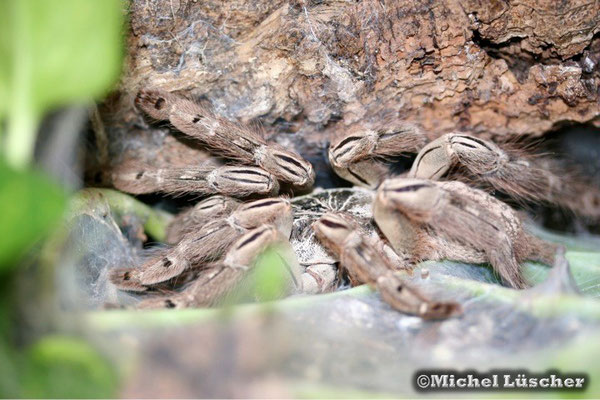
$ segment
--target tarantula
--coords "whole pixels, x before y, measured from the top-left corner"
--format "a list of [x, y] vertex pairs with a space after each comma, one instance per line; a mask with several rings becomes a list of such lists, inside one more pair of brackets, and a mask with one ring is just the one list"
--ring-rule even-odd
[[[346, 271], [353, 285], [366, 283], [376, 288], [387, 303], [397, 310], [427, 318], [442, 318], [459, 314], [461, 309], [457, 303], [432, 301], [402, 280], [399, 271], [410, 270], [418, 261], [448, 259], [476, 263], [490, 263], [506, 285], [516, 288], [526, 288], [518, 263], [529, 258], [552, 265], [557, 248], [525, 232], [515, 211], [489, 194], [459, 180], [497, 189], [518, 200], [554, 202], [572, 209], [582, 205], [567, 193], [591, 193], [575, 182], [565, 182], [547, 166], [547, 160], [525, 156], [524, 152], [505, 150], [490, 142], [462, 134], [448, 134], [427, 144], [425, 136], [414, 126], [400, 124], [389, 129], [351, 134], [330, 146], [329, 158], [334, 171], [352, 183], [378, 189], [373, 204], [373, 218], [383, 237], [369, 235], [349, 214], [325, 212], [312, 226], [317, 237]], [[281, 265], [287, 272], [289, 293], [300, 292], [315, 279], [314, 272], [302, 272], [287, 242], [292, 228], [293, 216], [289, 200], [284, 197], [271, 197], [244, 203], [230, 197], [273, 196], [278, 192], [280, 183], [305, 191], [313, 184], [315, 174], [311, 164], [293, 152], [266, 141], [256, 129], [224, 119], [206, 107], [173, 94], [146, 90], [137, 95], [136, 105], [152, 118], [169, 121], [177, 130], [198, 140], [216, 155], [234, 160], [235, 166], [158, 169], [145, 165], [125, 164], [112, 173], [114, 185], [121, 190], [136, 194], [150, 192], [215, 194], [175, 218], [167, 230], [167, 242], [174, 246], [163, 250], [137, 268], [112, 270], [110, 279], [120, 289], [147, 293], [151, 296], [139, 304], [139, 308], [205, 306], [217, 304], [230, 295], [255, 265], [257, 257], [265, 248], [276, 245], [282, 250]], [[410, 171], [402, 176], [386, 179], [387, 171], [384, 162], [392, 157], [411, 152], [419, 153]], [[587, 205], [580, 212], [585, 215], [600, 216], [597, 192], [581, 200]], [[457, 180], [435, 181], [445, 175]], [[183, 287], [174, 293], [173, 287]]]
[[216, 193], [238, 197], [246, 197], [252, 194], [267, 195], [277, 193], [279, 189], [279, 182], [291, 184], [296, 190], [312, 186], [315, 176], [312, 165], [296, 154], [283, 148], [278, 144], [266, 142], [259, 131], [230, 121], [217, 115], [208, 108], [184, 98], [168, 93], [156, 91], [141, 91], [136, 98], [136, 105], [151, 117], [160, 120], [167, 120], [178, 130], [199, 141], [215, 154], [235, 161], [238, 165], [215, 168], [212, 164], [195, 168], [157, 169], [135, 163], [122, 165], [113, 175], [113, 183], [115, 187], [126, 192], [137, 194], [159, 191], [172, 194], [187, 193], [212, 194]]
[[590, 185], [575, 171], [563, 167], [553, 159], [529, 153], [522, 148], [507, 144], [504, 149], [492, 142], [464, 134], [456, 133], [449, 133], [425, 145], [425, 135], [412, 125], [402, 125], [397, 128], [351, 134], [332, 144], [329, 150], [329, 160], [337, 174], [355, 184], [371, 188], [377, 187], [389, 172], [383, 161], [388, 158], [408, 153], [418, 153], [411, 169], [405, 176], [411, 178], [419, 178], [437, 180], [444, 178], [463, 181], [480, 188], [497, 190], [520, 202], [545, 203], [565, 208], [581, 216], [596, 220], [600, 218], [600, 190]]

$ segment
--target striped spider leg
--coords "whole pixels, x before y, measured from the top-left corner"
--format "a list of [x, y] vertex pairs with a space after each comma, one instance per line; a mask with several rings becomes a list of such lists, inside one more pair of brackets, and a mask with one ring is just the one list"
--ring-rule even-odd
[[378, 190], [373, 210], [375, 221], [397, 253], [410, 255], [413, 261], [448, 259], [471, 263], [482, 263], [489, 262], [505, 283], [513, 288], [525, 288], [526, 284], [520, 270], [520, 262], [527, 259], [540, 261], [552, 266], [557, 247], [525, 232], [517, 215], [509, 206], [480, 190], [472, 188], [461, 182], [454, 181], [440, 182], [419, 179], [397, 178], [384, 181]]
[[566, 170], [562, 170], [557, 164], [548, 158], [536, 157], [519, 150], [504, 150], [494, 143], [467, 135], [455, 133], [449, 133], [431, 142], [420, 151], [409, 173], [408, 177], [437, 180], [448, 174], [452, 168], [456, 168], [458, 174], [453, 174], [457, 179], [466, 178], [459, 173], [464, 170], [470, 174], [467, 178], [494, 188], [518, 200], [555, 204], [567, 208], [580, 215], [595, 218], [600, 218], [600, 190], [584, 183], [580, 178]]
[[426, 136], [413, 125], [403, 124], [392, 128], [377, 130], [369, 130], [350, 134], [331, 144], [328, 154], [330, 163], [337, 175], [357, 185], [374, 189], [389, 172], [383, 161], [390, 158], [399, 156], [406, 153], [417, 153], [426, 143]]
[[340, 265], [348, 271], [353, 285], [366, 283], [378, 290], [385, 301], [396, 310], [428, 319], [446, 318], [461, 313], [461, 308], [459, 304], [451, 302], [437, 302], [429, 300], [417, 290], [406, 283], [394, 272], [403, 267], [394, 264], [381, 249], [381, 245], [374, 238], [366, 236], [357, 224], [340, 214], [332, 213], [327, 213], [313, 224], [313, 228], [318, 238], [340, 261]]
[[327, 293], [336, 290], [338, 279], [338, 272], [334, 263], [322, 263], [306, 264], [302, 266], [306, 268], [305, 269], [301, 277], [302, 281], [303, 291], [304, 294], [318, 294]]
[[203, 200], [192, 207], [179, 213], [169, 224], [166, 229], [166, 243], [171, 244], [176, 244], [187, 234], [202, 227], [209, 222], [226, 216], [239, 207], [240, 203], [233, 198], [219, 195], [214, 195]]
[[114, 169], [112, 175], [113, 185], [118, 189], [125, 192], [135, 194], [144, 194], [156, 192], [161, 192], [178, 195], [190, 193], [205, 194], [220, 194], [237, 197], [245, 197], [255, 194], [268, 196], [276, 194], [279, 190], [279, 185], [277, 180], [272, 174], [260, 168], [242, 165], [234, 166], [217, 166], [211, 165], [182, 168], [156, 168], [132, 162], [121, 165]]
[[266, 223], [274, 226], [285, 236], [289, 238], [291, 232], [293, 219], [291, 206], [288, 200], [284, 198], [267, 198], [243, 204], [229, 216], [207, 223], [199, 229], [186, 234], [175, 246], [161, 252], [138, 268], [130, 269], [116, 269], [111, 272], [110, 279], [119, 289], [133, 291], [145, 291], [150, 286], [158, 284], [177, 277], [187, 270], [199, 268], [205, 264], [220, 259], [227, 251], [233, 242], [249, 230]]
[[251, 274], [256, 265], [257, 257], [268, 248], [273, 248], [277, 255], [279, 260], [277, 267], [284, 268], [282, 274], [285, 278], [284, 291], [279, 294], [283, 296], [301, 291], [300, 267], [287, 238], [280, 230], [271, 225], [263, 225], [249, 231], [238, 239], [231, 247], [223, 259], [208, 265], [201, 271], [199, 277], [180, 292], [173, 295], [150, 298], [139, 303], [136, 307], [141, 309], [156, 308], [182, 308], [215, 306], [227, 301], [233, 293], [253, 285]]
[[295, 187], [302, 189], [311, 187], [315, 178], [315, 173], [311, 164], [295, 153], [287, 150], [275, 143], [267, 143], [259, 132], [255, 128], [231, 121], [218, 115], [208, 108], [178, 95], [156, 90], [141, 90], [136, 98], [136, 103], [138, 107], [151, 117], [160, 120], [167, 120], [177, 129], [183, 133], [200, 141], [213, 153], [249, 165], [255, 165], [275, 176], [280, 181], [290, 183]]

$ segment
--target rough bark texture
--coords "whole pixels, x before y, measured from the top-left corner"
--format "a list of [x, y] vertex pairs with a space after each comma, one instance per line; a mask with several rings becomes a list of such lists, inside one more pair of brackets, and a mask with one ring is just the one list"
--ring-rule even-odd
[[206, 99], [222, 114], [245, 121], [260, 118], [269, 134], [278, 133], [276, 141], [296, 147], [312, 162], [323, 157], [320, 153], [328, 141], [351, 130], [382, 126], [397, 120], [413, 121], [433, 138], [454, 129], [486, 136], [522, 134], [539, 135], [566, 122], [598, 122], [600, 113], [600, 0], [410, 0], [314, 1], [250, 0], [218, 1], [173, 0], [167, 1], [133, 0], [130, 5], [129, 66], [121, 87], [121, 94], [108, 123], [109, 133], [125, 129], [128, 134], [149, 129], [133, 106], [133, 94], [142, 87], [160, 88]]

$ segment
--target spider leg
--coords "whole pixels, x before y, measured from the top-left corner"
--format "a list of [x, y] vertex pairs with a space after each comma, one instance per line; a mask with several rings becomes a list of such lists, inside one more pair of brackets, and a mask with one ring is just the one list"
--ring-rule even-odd
[[345, 165], [332, 161], [330, 156], [330, 163], [335, 173], [340, 177], [347, 181], [359, 186], [371, 189], [375, 189], [379, 183], [388, 173], [386, 166], [374, 159], [366, 159], [355, 162], [351, 164]]
[[209, 222], [227, 216], [239, 206], [239, 202], [229, 197], [218, 195], [214, 195], [179, 213], [169, 224], [166, 229], [166, 243], [170, 244], [174, 244], [180, 241], [186, 234], [203, 226]]
[[312, 165], [297, 154], [288, 150], [276, 144], [266, 142], [263, 138], [263, 134], [254, 127], [234, 122], [216, 114], [210, 109], [185, 98], [165, 92], [152, 90], [142, 90], [136, 98], [136, 105], [153, 118], [169, 121], [178, 130], [202, 142], [214, 153], [230, 159], [236, 160], [244, 164], [253, 164], [258, 166], [272, 174], [282, 181], [291, 183], [298, 188], [309, 188], [314, 183], [315, 175]]
[[376, 130], [368, 130], [356, 133], [352, 133], [331, 144], [328, 155], [330, 163], [337, 175], [357, 185], [374, 189], [389, 172], [388, 168], [380, 159], [396, 157], [406, 153], [414, 153], [424, 146], [426, 139], [424, 134], [413, 125], [402, 124], [391, 128]]
[[216, 261], [228, 250], [236, 239], [247, 231], [263, 224], [269, 224], [273, 226], [286, 237], [290, 236], [293, 219], [291, 206], [288, 200], [284, 198], [268, 198], [254, 201], [242, 205], [228, 217], [213, 221], [203, 226], [199, 230], [190, 232], [176, 245], [160, 253], [138, 268], [131, 269], [125, 281], [124, 273], [120, 270], [113, 272], [110, 277], [111, 282], [121, 289], [126, 290], [131, 287], [142, 286], [151, 286], [174, 278], [190, 268], [198, 268], [208, 262]]
[[227, 253], [224, 259], [214, 264], [207, 266], [198, 278], [181, 292], [177, 294], [165, 297], [151, 298], [140, 303], [137, 308], [177, 308], [213, 306], [224, 302], [240, 285], [246, 286], [252, 281], [247, 281], [249, 274], [256, 265], [257, 257], [269, 247], [278, 246], [276, 250], [281, 262], [278, 266], [285, 270], [286, 287], [285, 294], [301, 290], [300, 269], [294, 254], [287, 239], [278, 229], [270, 225], [263, 225], [249, 231], [235, 242]]
[[308, 294], [315, 294], [326, 293], [335, 290], [336, 283], [338, 280], [338, 270], [334, 263], [315, 263], [306, 266], [305, 270], [301, 276], [303, 293]]
[[347, 270], [353, 285], [357, 285], [365, 283], [373, 285], [376, 281], [378, 277], [388, 272], [391, 268], [379, 253], [366, 242], [366, 237], [362, 234], [357, 224], [337, 213], [327, 213], [313, 224], [313, 229], [317, 237], [339, 260], [343, 268]]
[[434, 302], [428, 299], [417, 290], [404, 282], [394, 274], [395, 270], [407, 268], [405, 265], [396, 265], [382, 251], [378, 251], [378, 245], [374, 239], [363, 234], [357, 225], [340, 214], [328, 213], [321, 217], [313, 226], [318, 237], [325, 246], [339, 259], [342, 266], [347, 269], [354, 284], [366, 283], [379, 290], [383, 300], [395, 309], [399, 311], [427, 318], [444, 318], [461, 313], [461, 307], [456, 303], [450, 302], [444, 303]]
[[[469, 173], [469, 177], [506, 194], [518, 201], [543, 202], [567, 208], [580, 215], [595, 218], [600, 217], [600, 190], [584, 183], [578, 175], [561, 167], [555, 161], [541, 157], [536, 157], [519, 150], [504, 150], [492, 142], [463, 134], [451, 133], [436, 139], [421, 150], [408, 176], [410, 177], [436, 180], [447, 174], [451, 167], [457, 167]], [[457, 179], [466, 178], [458, 174]]]
[[562, 246], [548, 242], [528, 233], [525, 233], [524, 241], [527, 245], [526, 254], [523, 259], [541, 262], [547, 265], [552, 266], [556, 261], [556, 256]]
[[407, 176], [410, 178], [431, 179], [435, 180], [445, 175], [452, 166], [455, 161], [452, 156], [451, 150], [448, 139], [450, 135], [444, 135], [424, 146], [419, 152]]
[[199, 267], [206, 263], [218, 259], [227, 249], [240, 233], [233, 227], [223, 221], [219, 220], [212, 224], [208, 224], [196, 233], [194, 232], [185, 236], [177, 245], [154, 257], [137, 269], [135, 276], [143, 285], [150, 286], [172, 279], [180, 275], [186, 270]]
[[[517, 239], [525, 238], [519, 218], [512, 209], [484, 192], [470, 187], [460, 182], [440, 182], [418, 179], [387, 179], [379, 188], [374, 209], [391, 209], [399, 214], [401, 223], [406, 232], [411, 225], [419, 234], [415, 235], [417, 241], [412, 250], [424, 246], [419, 242], [425, 240], [428, 233], [443, 239], [444, 247], [437, 252], [418, 254], [419, 258], [426, 255], [463, 261], [473, 261], [465, 256], [464, 245], [484, 253], [494, 269], [508, 285], [518, 288], [526, 287], [518, 262], [524, 255], [520, 250], [522, 246]], [[387, 214], [376, 211], [375, 216], [377, 224], [393, 246], [398, 244], [395, 239], [399, 236], [393, 223], [380, 219]]]
[[118, 189], [128, 193], [141, 194], [156, 192], [161, 192], [173, 194], [184, 194], [188, 193], [211, 194], [217, 193], [237, 197], [246, 197], [253, 194], [270, 195], [277, 193], [279, 186], [277, 181], [273, 175], [257, 167], [241, 166], [204, 166], [184, 168], [162, 168], [156, 169], [145, 165], [128, 164], [117, 167], [113, 172], [113, 185]]
[[137, 270], [129, 268], [114, 268], [109, 271], [109, 279], [112, 283], [116, 285], [118, 289], [126, 291], [137, 292], [146, 292], [149, 288], [141, 283], [136, 275]]
[[403, 213], [398, 211], [393, 204], [390, 204], [388, 190], [395, 190], [390, 187], [389, 181], [385, 180], [382, 184], [373, 203], [373, 216], [376, 223], [381, 231], [388, 240], [396, 253], [401, 257], [405, 258], [412, 258], [415, 254], [417, 248], [422, 247], [420, 244], [420, 229]]
[[135, 308], [142, 309], [173, 308], [178, 309], [192, 307], [209, 307], [215, 305], [219, 299], [236, 285], [244, 274], [244, 271], [240, 269], [229, 268], [221, 264], [216, 264], [208, 266], [198, 278], [181, 292], [173, 295], [152, 297], [144, 300], [139, 303]]
[[528, 285], [522, 275], [520, 265], [515, 256], [511, 243], [506, 239], [498, 241], [496, 248], [488, 248], [486, 254], [493, 268], [508, 286], [518, 289], [524, 289], [528, 287]]
[[459, 303], [453, 302], [437, 302], [429, 300], [419, 291], [405, 283], [401, 278], [394, 274], [388, 274], [377, 279], [376, 287], [385, 302], [395, 309], [402, 312], [419, 316], [424, 319], [441, 319], [462, 314], [462, 308]]

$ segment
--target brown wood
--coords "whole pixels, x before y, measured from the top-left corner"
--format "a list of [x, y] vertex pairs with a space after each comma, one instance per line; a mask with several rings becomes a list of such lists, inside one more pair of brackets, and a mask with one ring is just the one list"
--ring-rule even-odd
[[355, 129], [378, 128], [396, 120], [411, 122], [423, 128], [430, 138], [455, 130], [486, 136], [522, 134], [538, 135], [569, 122], [600, 124], [600, 0], [576, 0], [449, 0], [359, 1], [187, 0], [154, 1], [134, 0], [130, 6], [130, 33], [128, 39], [128, 66], [120, 88], [121, 95], [109, 110], [108, 129], [130, 135], [143, 120], [133, 105], [133, 97], [140, 88], [159, 88], [209, 100], [220, 114], [246, 121], [260, 119], [268, 133], [277, 136], [277, 142], [294, 147], [311, 160], [333, 138]]

